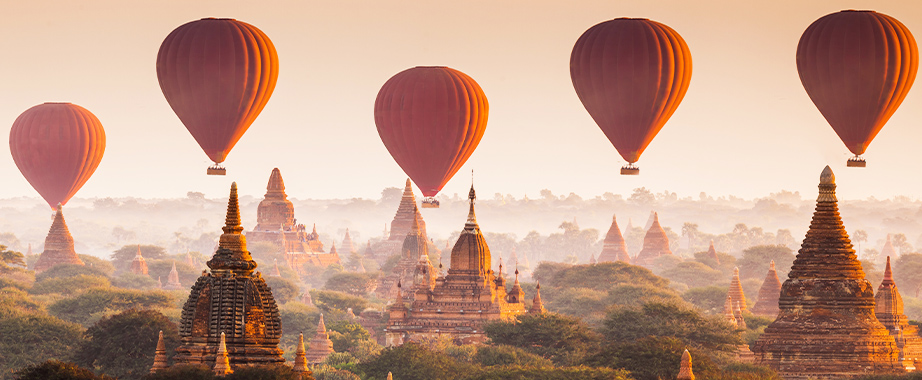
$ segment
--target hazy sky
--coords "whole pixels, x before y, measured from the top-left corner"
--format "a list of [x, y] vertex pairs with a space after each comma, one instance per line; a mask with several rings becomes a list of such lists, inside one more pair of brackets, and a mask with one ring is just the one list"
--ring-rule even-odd
[[[402, 186], [405, 176], [380, 142], [373, 119], [373, 104], [380, 85], [397, 72], [417, 65], [445, 65], [467, 73], [481, 85], [491, 103], [487, 131], [475, 153], [442, 193], [465, 193], [470, 183], [467, 173], [474, 168], [478, 190], [482, 195], [505, 194], [537, 196], [541, 189], [592, 196], [608, 192], [627, 194], [636, 187], [696, 196], [700, 193], [756, 197], [787, 188], [813, 198], [820, 171], [827, 163], [835, 169], [842, 198], [920, 196], [922, 89], [915, 87], [866, 152], [867, 169], [845, 169], [849, 153], [803, 91], [795, 66], [795, 51], [800, 34], [818, 17], [844, 9], [872, 9], [896, 17], [922, 40], [922, 7], [918, 1], [468, 1], [184, 1], [5, 1], [5, 21], [0, 26], [0, 48], [5, 54], [0, 72], [0, 135], [8, 137], [13, 120], [25, 109], [46, 101], [69, 101], [88, 108], [103, 122], [107, 135], [107, 150], [98, 170], [76, 197], [132, 196], [176, 198], [197, 190], [211, 197], [226, 196], [230, 181], [237, 181], [242, 194], [262, 195], [272, 167], [280, 167], [290, 195], [299, 198], [377, 198], [385, 186]], [[164, 100], [156, 78], [155, 59], [162, 40], [178, 25], [204, 17], [231, 17], [253, 24], [269, 35], [278, 50], [281, 72], [271, 101], [227, 158], [227, 177], [204, 175], [210, 162]], [[680, 107], [642, 156], [640, 177], [618, 175], [623, 161], [578, 101], [569, 77], [569, 56], [574, 42], [590, 26], [617, 17], [644, 17], [669, 25], [684, 37], [694, 58], [691, 85]], [[16, 168], [5, 144], [0, 144], [0, 197], [37, 196]]]

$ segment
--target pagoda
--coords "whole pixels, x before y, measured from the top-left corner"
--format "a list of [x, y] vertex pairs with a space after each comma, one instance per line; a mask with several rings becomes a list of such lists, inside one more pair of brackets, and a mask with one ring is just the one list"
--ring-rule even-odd
[[634, 258], [634, 265], [650, 268], [655, 260], [660, 257], [666, 255], [672, 255], [669, 245], [669, 241], [664, 229], [660, 225], [657, 212], [652, 214], [652, 222], [644, 237], [643, 247], [639, 254]]
[[751, 311], [753, 314], [774, 317], [778, 315], [779, 310], [778, 303], [782, 286], [776, 271], [774, 260], [770, 262], [770, 268], [760, 288], [756, 302]]
[[180, 290], [185, 289], [180, 282], [178, 272], [176, 268], [175, 262], [173, 262], [171, 270], [168, 275], [167, 285], [162, 288], [165, 290]]
[[715, 261], [715, 263], [718, 267], [720, 264], [720, 260], [714, 245], [714, 243], [712, 239], [709, 244], [709, 247], [706, 256], [707, 257]]
[[692, 359], [690, 354], [687, 348], [683, 353], [681, 359], [680, 368], [679, 372], [677, 376], [677, 380], [695, 380], [696, 378], [693, 372], [692, 365]]
[[252, 365], [264, 365], [285, 362], [278, 346], [281, 335], [281, 321], [276, 303], [265, 281], [256, 270], [257, 265], [247, 250], [246, 241], [242, 231], [237, 195], [237, 187], [235, 182], [231, 187], [226, 217], [226, 222], [219, 240], [219, 247], [207, 264], [211, 273], [203, 273], [192, 287], [189, 297], [183, 307], [179, 329], [181, 344], [176, 350], [174, 361], [178, 364], [215, 364], [219, 344], [223, 342], [222, 335], [226, 334], [226, 352], [231, 368]]
[[884, 257], [898, 257], [897, 252], [892, 243], [891, 238], [891, 234], [887, 234], [885, 244], [881, 250], [880, 255]]
[[384, 262], [391, 256], [398, 253], [407, 234], [410, 233], [414, 223], [418, 225], [419, 234], [428, 240], [426, 230], [426, 225], [417, 206], [410, 179], [407, 179], [403, 193], [395, 215], [390, 225], [390, 230], [386, 240], [378, 242], [374, 245], [374, 250], [375, 256], [366, 258], [374, 259], [380, 263]]
[[[487, 339], [482, 326], [488, 321], [507, 320], [527, 312], [522, 296], [507, 291], [503, 276], [496, 276], [491, 269], [491, 254], [476, 219], [474, 210], [475, 192], [472, 186], [469, 194], [470, 206], [468, 218], [460, 235], [451, 252], [451, 263], [446, 276], [439, 276], [431, 288], [417, 284], [413, 301], [407, 306], [402, 297], [396, 297], [394, 302], [389, 308], [390, 319], [385, 332], [387, 346], [401, 345], [409, 341], [419, 341], [448, 336], [457, 344], [483, 343]], [[423, 276], [421, 280], [428, 281], [428, 277]]]
[[739, 271], [738, 267], [735, 267], [729, 288], [729, 295], [731, 298], [733, 305], [740, 305], [741, 311], [745, 312], [747, 310], [746, 305], [746, 300], [744, 292], [741, 283], [739, 275]]
[[251, 231], [246, 231], [246, 237], [251, 243], [262, 242], [272, 243], [280, 248], [283, 252], [288, 265], [300, 274], [304, 263], [310, 262], [315, 265], [327, 266], [333, 263], [339, 263], [338, 256], [324, 253], [324, 248], [314, 225], [312, 233], [307, 233], [304, 224], [298, 224], [294, 216], [294, 207], [291, 201], [287, 199], [284, 182], [278, 168], [273, 168], [267, 186], [267, 192], [257, 208], [257, 226]]
[[62, 207], [59, 203], [53, 221], [45, 240], [44, 249], [35, 263], [33, 268], [36, 273], [40, 273], [56, 265], [62, 264], [85, 265], [77, 255], [74, 248], [74, 241], [65, 222], [62, 212]]
[[148, 274], [148, 267], [145, 259], [142, 255], [140, 245], [138, 245], [136, 255], [131, 263], [130, 270], [133, 274], [147, 276]]
[[[400, 255], [400, 259], [388, 275], [380, 278], [376, 289], [376, 293], [379, 298], [386, 299], [394, 299], [398, 294], [397, 283], [410, 284], [414, 284], [414, 275], [416, 268], [421, 256], [426, 256], [428, 261], [429, 252], [427, 239], [422, 231], [418, 212], [411, 212], [413, 219], [409, 232], [405, 235], [401, 249], [399, 251]], [[401, 294], [407, 301], [412, 301], [414, 295], [410, 290]], [[416, 211], [416, 207], [415, 202], [411, 207]]]
[[353, 242], [350, 235], [349, 229], [347, 227], [341, 246], [340, 251], [346, 254], [357, 253], [358, 251]]
[[602, 250], [598, 258], [598, 262], [609, 262], [622, 261], [628, 263], [631, 261], [627, 251], [625, 241], [617, 223], [615, 215], [613, 216], [610, 228], [605, 237]]
[[309, 347], [305, 355], [307, 363], [310, 365], [321, 364], [326, 358], [326, 357], [333, 353], [332, 343], [326, 330], [323, 316], [321, 313], [320, 317], [315, 335], [311, 340]]
[[827, 166], [820, 175], [819, 194], [812, 222], [780, 293], [778, 318], [765, 329], [754, 345], [755, 363], [770, 367], [786, 379], [841, 379], [876, 373], [898, 373], [903, 371], [896, 342], [887, 329], [876, 317], [873, 287], [866, 279], [838, 212], [835, 180], [832, 170]]
[[904, 368], [909, 371], [916, 370], [922, 363], [922, 338], [919, 334], [919, 326], [909, 324], [908, 319], [904, 312], [904, 306], [902, 298], [893, 279], [889, 256], [888, 255], [883, 279], [875, 296], [875, 314], [878, 320], [889, 330], [890, 334], [894, 338], [899, 349], [899, 358]]

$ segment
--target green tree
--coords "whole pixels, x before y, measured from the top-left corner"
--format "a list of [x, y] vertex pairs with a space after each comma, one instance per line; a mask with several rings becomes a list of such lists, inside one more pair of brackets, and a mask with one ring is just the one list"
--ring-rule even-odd
[[81, 265], [67, 264], [58, 264], [36, 275], [36, 281], [42, 281], [46, 279], [55, 278], [72, 277], [82, 275], [99, 276], [108, 278], [108, 276], [103, 269]]
[[619, 306], [639, 306], [644, 303], [657, 300], [661, 301], [674, 300], [678, 300], [679, 296], [676, 292], [668, 288], [654, 286], [647, 284], [633, 285], [635, 284], [622, 284], [616, 286], [609, 291], [604, 303], [608, 306], [616, 305]]
[[76, 364], [63, 362], [52, 359], [39, 364], [31, 365], [16, 371], [15, 375], [17, 380], [116, 380], [107, 376], [98, 376], [88, 369], [80, 367]]
[[514, 321], [497, 321], [484, 325], [484, 331], [492, 344], [513, 346], [518, 347], [551, 361], [558, 365], [574, 363], [597, 346], [599, 337], [591, 330], [587, 324], [578, 318], [552, 313], [518, 315]]
[[74, 351], [83, 342], [82, 329], [79, 325], [63, 321], [57, 318], [34, 312], [24, 312], [3, 307], [0, 311], [0, 364], [0, 373], [8, 374], [17, 369], [36, 364], [48, 359], [69, 360]]
[[355, 322], [345, 320], [333, 321], [327, 326], [330, 333], [330, 339], [333, 343], [333, 348], [335, 352], [351, 352], [358, 348], [361, 342], [370, 340], [370, 335], [368, 331], [364, 329], [361, 325]]
[[763, 279], [768, 271], [771, 261], [774, 260], [779, 277], [783, 278], [785, 277], [795, 258], [792, 250], [786, 246], [780, 245], [760, 245], [750, 247], [744, 250], [742, 258], [737, 262], [740, 270], [740, 277], [743, 279], [750, 278]]
[[273, 276], [263, 276], [264, 279], [271, 289], [273, 296], [278, 303], [283, 304], [297, 298], [300, 293], [300, 288], [295, 282], [285, 278]]
[[345, 312], [348, 308], [352, 308], [355, 315], [359, 314], [369, 305], [366, 299], [341, 292], [326, 290], [315, 290], [310, 291], [313, 302], [319, 309], [325, 313]]
[[108, 278], [100, 276], [90, 275], [85, 275], [81, 274], [73, 277], [63, 277], [51, 278], [36, 282], [29, 291], [32, 294], [47, 294], [56, 293], [66, 295], [70, 295], [82, 292], [91, 288], [106, 288], [110, 287], [110, 282]]
[[574, 380], [623, 380], [634, 379], [625, 371], [616, 370], [605, 368], [594, 368], [578, 366], [574, 367], [537, 367], [515, 366], [498, 366], [494, 367], [490, 367], [484, 370], [476, 372], [464, 377], [463, 380], [505, 380], [509, 379], [526, 380], [555, 380], [559, 379]]
[[[591, 366], [601, 366], [618, 369], [624, 369], [630, 371], [632, 377], [637, 380], [650, 380], [675, 379], [678, 373], [682, 354], [687, 347], [683, 341], [677, 338], [658, 336], [647, 336], [635, 340], [614, 342], [607, 345], [586, 359], [585, 363]], [[693, 361], [693, 369], [697, 377], [704, 379], [712, 379], [719, 369], [709, 356], [701, 351], [694, 348], [689, 348]]]
[[717, 314], [722, 313], [728, 292], [728, 288], [720, 286], [709, 286], [703, 287], [692, 288], [683, 293], [681, 297], [684, 301], [689, 302], [708, 314]]
[[918, 298], [922, 287], [922, 254], [916, 253], [909, 253], [901, 255], [896, 259], [892, 266], [894, 279], [898, 283], [900, 288], [912, 292], [913, 295]]
[[135, 274], [130, 272], [124, 272], [117, 277], [111, 279], [112, 286], [122, 288], [144, 290], [158, 288], [158, 281], [148, 275]]
[[94, 288], [71, 298], [63, 299], [52, 304], [48, 307], [48, 311], [53, 315], [67, 321], [81, 324], [88, 327], [103, 316], [130, 309], [166, 308], [172, 307], [173, 299], [169, 293], [162, 291], [143, 291], [113, 288], [107, 289]]
[[868, 238], [868, 233], [864, 230], [856, 230], [853, 234], [853, 239], [857, 244], [858, 250], [857, 255], [859, 259], [863, 259], [862, 254], [861, 245], [863, 242], [867, 242]]
[[78, 257], [83, 261], [84, 265], [101, 271], [107, 276], [111, 276], [115, 272], [115, 268], [110, 261], [100, 258], [95, 256], [82, 254], [78, 254]]
[[10, 267], [8, 266], [18, 266], [25, 267], [26, 263], [24, 260], [24, 256], [22, 253], [10, 250], [4, 245], [0, 245], [0, 272], [4, 271]]
[[312, 368], [314, 379], [319, 380], [362, 380], [359, 376], [347, 370], [341, 370], [325, 364], [320, 364]]
[[239, 367], [235, 369], [233, 373], [224, 377], [223, 380], [314, 380], [313, 376], [309, 373], [301, 377], [291, 370], [292, 368], [282, 364], [275, 365], [263, 365]]
[[377, 276], [366, 273], [360, 273], [342, 272], [330, 276], [325, 282], [324, 289], [336, 291], [350, 294], [354, 296], [362, 297], [373, 291], [377, 284]]
[[655, 275], [647, 269], [618, 261], [599, 263], [595, 265], [574, 265], [559, 269], [548, 278], [539, 278], [541, 267], [549, 264], [542, 262], [535, 273], [534, 277], [546, 285], [559, 288], [584, 288], [602, 291], [607, 291], [619, 284], [647, 284], [662, 287], [668, 286], [669, 281]]
[[442, 352], [434, 351], [422, 345], [412, 342], [400, 346], [386, 348], [377, 356], [368, 361], [359, 364], [358, 369], [367, 375], [367, 379], [384, 380], [389, 372], [393, 372], [393, 378], [401, 380], [452, 380], [460, 378], [466, 373], [470, 373], [476, 369], [472, 365], [457, 362]]
[[180, 379], [185, 380], [214, 380], [219, 379], [214, 374], [211, 368], [205, 365], [175, 365], [169, 368], [161, 370], [154, 374], [148, 374], [143, 377], [144, 380], [176, 380]]
[[613, 309], [608, 315], [601, 330], [606, 342], [618, 344], [636, 341], [645, 337], [673, 337], [679, 339], [685, 344], [710, 350], [731, 351], [742, 342], [735, 329], [723, 319], [717, 316], [704, 316], [695, 309], [686, 305], [675, 302], [649, 302], [640, 307], [625, 307]]
[[149, 271], [148, 272], [150, 277], [155, 280], [160, 277], [162, 283], [166, 284], [170, 272], [175, 263], [180, 283], [186, 289], [196, 282], [202, 271], [189, 265], [185, 260], [175, 259], [156, 260], [148, 259], [147, 262]]
[[473, 359], [478, 364], [484, 366], [508, 366], [543, 367], [552, 367], [553, 365], [549, 360], [528, 352], [521, 348], [505, 345], [486, 345], [477, 347]]
[[179, 345], [180, 340], [177, 327], [165, 316], [156, 311], [131, 309], [109, 317], [104, 317], [98, 321], [85, 332], [86, 340], [75, 355], [75, 361], [79, 364], [118, 378], [139, 378], [148, 373], [153, 362], [160, 331], [163, 331], [168, 358], [173, 356], [173, 349]]
[[699, 287], [711, 285], [715, 283], [723, 282], [724, 278], [722, 271], [714, 269], [703, 263], [695, 261], [681, 262], [670, 268], [663, 271], [662, 276], [672, 281], [685, 284], [691, 287]]

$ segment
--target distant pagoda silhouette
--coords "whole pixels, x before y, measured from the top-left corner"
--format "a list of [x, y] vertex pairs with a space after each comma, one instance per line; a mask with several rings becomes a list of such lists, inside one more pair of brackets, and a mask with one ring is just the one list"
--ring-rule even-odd
[[918, 370], [922, 364], [922, 338], [919, 334], [919, 327], [910, 324], [904, 312], [904, 306], [902, 298], [893, 279], [889, 256], [888, 255], [885, 270], [884, 277], [875, 296], [875, 314], [878, 319], [888, 330], [895, 340], [900, 353], [900, 361], [907, 370]]
[[226, 217], [226, 224], [220, 237], [218, 250], [207, 264], [211, 271], [200, 276], [192, 289], [182, 311], [180, 326], [181, 345], [176, 350], [174, 361], [178, 364], [202, 364], [210, 366], [215, 363], [220, 343], [226, 342], [226, 353], [231, 368], [252, 365], [283, 363], [282, 352], [278, 347], [281, 331], [281, 321], [276, 303], [268, 286], [258, 272], [253, 273], [257, 265], [247, 250], [246, 239], [242, 234], [236, 182], [231, 187]]
[[56, 265], [62, 264], [85, 265], [77, 255], [74, 248], [74, 240], [65, 222], [62, 211], [62, 207], [59, 203], [53, 221], [45, 240], [44, 249], [35, 263], [33, 268], [36, 273], [40, 273]]
[[645, 235], [642, 249], [634, 259], [634, 265], [650, 268], [656, 259], [665, 255], [672, 255], [669, 245], [669, 241], [664, 229], [661, 226], [658, 219], [658, 214], [654, 212], [651, 217], [652, 221]]
[[866, 279], [839, 215], [835, 193], [835, 177], [828, 165], [820, 176], [819, 193], [813, 220], [781, 291], [779, 302], [780, 311], [776, 320], [768, 326], [753, 346], [756, 363], [769, 366], [786, 379], [840, 379], [875, 373], [895, 373], [902, 372], [897, 345], [885, 326], [875, 317], [875, 303], [872, 285]]
[[597, 260], [599, 263], [604, 262], [609, 262], [622, 261], [628, 263], [631, 261], [627, 251], [625, 241], [617, 223], [615, 215], [613, 216], [610, 228], [605, 237], [603, 244], [603, 248]]
[[770, 262], [770, 268], [761, 286], [758, 294], [756, 303], [751, 310], [753, 314], [777, 317], [779, 310], [778, 304], [782, 285], [776, 271], [774, 260]]

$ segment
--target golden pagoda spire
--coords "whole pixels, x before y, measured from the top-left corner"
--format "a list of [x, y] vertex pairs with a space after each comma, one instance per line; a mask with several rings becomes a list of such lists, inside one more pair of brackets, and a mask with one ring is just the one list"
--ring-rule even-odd
[[225, 340], [225, 334], [226, 333], [222, 332], [213, 369], [214, 374], [222, 377], [233, 373], [233, 371], [230, 365]]
[[695, 380], [695, 376], [692, 369], [692, 359], [690, 353], [686, 348], [682, 355], [680, 369], [676, 380]]
[[[530, 314], [538, 314], [545, 313], [546, 309], [544, 308], [540, 293], [540, 282], [538, 282], [536, 286], [536, 294], [533, 300], [533, 304], [528, 312]], [[518, 284], [518, 280], [516, 280], [516, 284]]]
[[158, 342], [155, 351], [155, 356], [153, 365], [150, 370], [151, 374], [155, 373], [160, 370], [164, 369], [169, 368], [164, 339], [163, 333], [162, 329], [159, 333]]
[[469, 209], [469, 213], [464, 229], [463, 233], [470, 233], [474, 231], [479, 231], [479, 226], [476, 220], [476, 214], [475, 216], [474, 206], [476, 198], [476, 194], [473, 185], [472, 186], [469, 192], [469, 200], [470, 204]]
[[304, 338], [303, 333], [300, 333], [295, 355], [295, 359], [293, 368], [293, 372], [299, 373], [309, 372], [306, 356], [306, 352], [304, 344]]
[[896, 286], [892, 275], [890, 256], [887, 256], [886, 264], [883, 281], [880, 286], [881, 288], [885, 287], [889, 287]]
[[236, 181], [231, 186], [227, 209], [225, 226], [222, 229], [224, 233], [220, 236], [218, 248], [213, 257], [206, 263], [213, 272], [230, 271], [234, 271], [236, 275], [249, 276], [257, 266], [247, 249], [245, 236], [242, 233], [243, 229], [241, 222], [238, 200]]
[[392, 372], [389, 371], [387, 376], [386, 380], [393, 380]]

